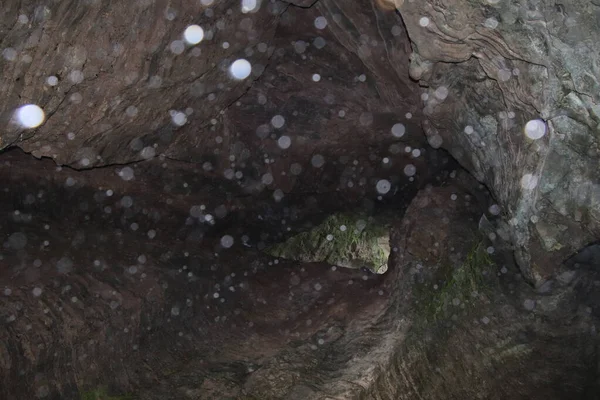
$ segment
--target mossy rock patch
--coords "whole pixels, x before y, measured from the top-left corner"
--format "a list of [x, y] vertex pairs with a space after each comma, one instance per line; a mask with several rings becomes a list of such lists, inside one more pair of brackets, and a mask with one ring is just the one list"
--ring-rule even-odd
[[320, 224], [305, 232], [300, 233], [289, 238], [284, 242], [272, 246], [264, 250], [270, 255], [286, 259], [307, 262], [325, 262], [332, 265], [349, 268], [360, 268], [365, 267], [374, 272], [381, 273], [386, 271], [390, 253], [389, 236], [389, 226], [384, 220], [367, 216], [363, 214], [339, 213], [329, 216]]

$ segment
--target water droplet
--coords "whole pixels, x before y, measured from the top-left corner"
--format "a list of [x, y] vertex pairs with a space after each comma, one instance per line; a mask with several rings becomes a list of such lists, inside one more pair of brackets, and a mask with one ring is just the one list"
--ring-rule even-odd
[[531, 174], [525, 174], [521, 179], [521, 187], [526, 190], [531, 190], [535, 188], [537, 186], [538, 182], [538, 178], [535, 176]]
[[283, 127], [285, 123], [285, 119], [283, 116], [279, 115], [275, 115], [271, 120], [271, 123], [274, 128], [279, 129]]
[[291, 145], [291, 138], [288, 136], [281, 136], [278, 140], [278, 146], [282, 149], [286, 149], [290, 147]]
[[320, 168], [325, 164], [325, 160], [323, 156], [319, 154], [317, 154], [313, 156], [311, 160], [311, 165], [316, 168]]
[[327, 20], [325, 17], [321, 16], [318, 17], [314, 19], [314, 26], [318, 29], [325, 29], [325, 28], [327, 25]]
[[58, 78], [55, 76], [50, 76], [46, 79], [46, 83], [51, 86], [56, 86], [58, 83]]
[[495, 18], [491, 17], [485, 20], [483, 24], [484, 26], [490, 29], [494, 29], [498, 26], [498, 22]]
[[534, 119], [527, 122], [525, 126], [525, 135], [531, 139], [536, 140], [542, 138], [546, 133], [546, 125], [543, 120], [538, 119]]
[[178, 55], [182, 54], [184, 52], [185, 48], [185, 43], [181, 40], [173, 40], [175, 41], [171, 42], [169, 47], [172, 53]]
[[28, 104], [16, 109], [15, 116], [18, 122], [22, 127], [27, 128], [35, 128], [42, 124], [45, 118], [44, 111], [38, 106], [34, 104]]
[[82, 82], [84, 79], [84, 75], [82, 71], [78, 70], [74, 70], [70, 72], [68, 76], [69, 80], [74, 84], [78, 84]]
[[231, 64], [229, 71], [233, 78], [240, 80], [246, 79], [250, 75], [252, 70], [251, 65], [247, 60], [243, 59], [238, 59]]
[[407, 164], [404, 168], [403, 172], [404, 172], [405, 175], [410, 177], [415, 175], [416, 173], [416, 168], [415, 166], [411, 164]]
[[383, 180], [379, 180], [376, 185], [376, 189], [379, 194], [385, 194], [389, 192], [391, 188], [391, 184], [388, 180], [382, 179]]
[[187, 117], [185, 113], [177, 111], [177, 112], [172, 113], [172, 121], [175, 125], [180, 126], [181, 126], [185, 125], [187, 121]]
[[184, 32], [184, 38], [187, 43], [191, 45], [195, 45], [201, 42], [204, 38], [204, 32], [203, 28], [198, 25], [189, 25]]
[[241, 3], [241, 9], [242, 13], [247, 13], [254, 12], [258, 10], [260, 6], [260, 0], [242, 0]]
[[499, 215], [501, 211], [500, 205], [494, 204], [488, 208], [489, 213], [493, 215]]
[[434, 93], [435, 97], [442, 101], [446, 99], [449, 93], [448, 88], [444, 86], [441, 86], [437, 88]]
[[526, 310], [531, 311], [535, 308], [535, 300], [529, 299], [525, 299], [523, 305]]
[[118, 173], [118, 174], [123, 180], [128, 181], [134, 179], [134, 172], [132, 168], [130, 167], [123, 167]]

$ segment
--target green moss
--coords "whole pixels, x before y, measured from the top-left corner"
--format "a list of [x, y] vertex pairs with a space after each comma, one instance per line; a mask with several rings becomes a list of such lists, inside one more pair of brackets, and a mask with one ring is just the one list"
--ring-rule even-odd
[[133, 396], [128, 394], [124, 395], [117, 396], [113, 396], [108, 394], [106, 388], [100, 387], [95, 389], [81, 393], [80, 400], [134, 400]]
[[458, 300], [460, 303], [468, 306], [473, 304], [473, 293], [482, 293], [485, 289], [485, 284], [483, 278], [483, 272], [491, 267], [493, 263], [482, 243], [478, 243], [472, 247], [462, 265], [458, 268], [454, 268], [450, 266], [445, 269], [445, 275], [444, 284], [436, 290], [429, 287], [421, 297], [422, 306], [424, 307], [424, 318], [426, 322], [436, 321], [445, 315], [449, 306], [452, 306], [453, 302]]
[[306, 262], [324, 262], [342, 267], [357, 268], [365, 266], [376, 272], [381, 268], [386, 266], [390, 251], [389, 246], [389, 228], [386, 224], [362, 214], [341, 213], [329, 216], [322, 223], [310, 230], [296, 235], [281, 243], [275, 245], [265, 250], [268, 254], [278, 257]]

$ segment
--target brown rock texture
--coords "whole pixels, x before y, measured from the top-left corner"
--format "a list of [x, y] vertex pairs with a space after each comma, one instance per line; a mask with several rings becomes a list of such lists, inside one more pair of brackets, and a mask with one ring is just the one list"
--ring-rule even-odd
[[[600, 217], [600, 44], [600, 7], [597, 2], [453, 1], [332, 0], [56, 1], [5, 0], [0, 5], [0, 300], [0, 399], [460, 399], [600, 399], [597, 348]], [[260, 250], [319, 223], [331, 213], [356, 211], [389, 216], [391, 257], [385, 274], [272, 258]], [[27, 127], [20, 107], [30, 104], [43, 109], [44, 119]], [[191, 41], [189, 27], [203, 35]]]

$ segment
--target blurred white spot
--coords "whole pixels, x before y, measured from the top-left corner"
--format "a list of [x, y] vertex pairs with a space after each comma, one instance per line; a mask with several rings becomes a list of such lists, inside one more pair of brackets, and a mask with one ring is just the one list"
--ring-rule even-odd
[[343, 232], [347, 230], [347, 229], [346, 225], [341, 225], [340, 228], [341, 231]]
[[69, 73], [69, 79], [72, 83], [77, 84], [81, 83], [84, 79], [84, 75], [82, 71], [78, 70], [74, 70]]
[[382, 179], [383, 180], [379, 180], [376, 185], [376, 189], [379, 194], [384, 194], [388, 193], [391, 188], [391, 184], [388, 180]]
[[428, 17], [422, 17], [421, 19], [420, 17], [419, 24], [420, 26], [425, 27], [429, 25], [430, 21]]
[[436, 149], [440, 148], [443, 143], [443, 140], [441, 136], [437, 134], [435, 134], [433, 135], [428, 137], [427, 139], [430, 146]]
[[291, 143], [291, 138], [288, 136], [281, 136], [278, 140], [278, 146], [282, 149], [286, 149], [290, 147]]
[[456, 201], [457, 197], [457, 196], [456, 194], [452, 194], [450, 197], [452, 201]]
[[283, 116], [279, 115], [275, 115], [271, 120], [271, 123], [274, 128], [278, 129], [283, 127], [285, 123], [285, 120]]
[[11, 48], [5, 48], [2, 52], [3, 58], [8, 61], [13, 61], [15, 60], [17, 56], [17, 52], [15, 49]]
[[50, 76], [46, 79], [46, 83], [51, 86], [56, 86], [58, 83], [58, 78], [55, 76]]
[[273, 196], [274, 200], [277, 202], [281, 201], [283, 199], [284, 195], [283, 191], [280, 189], [278, 189], [274, 191]]
[[123, 167], [118, 173], [118, 174], [123, 180], [128, 181], [134, 179], [134, 172], [132, 168], [128, 167]]
[[224, 49], [228, 49], [230, 46], [229, 42], [224, 42], [222, 45], [222, 46]]
[[398, 138], [402, 137], [405, 133], [406, 129], [404, 125], [401, 123], [397, 123], [393, 125], [391, 129], [391, 132], [393, 136]]
[[321, 37], [318, 37], [313, 40], [313, 45], [318, 49], [322, 49], [324, 46], [325, 48], [326, 43], [325, 39]]
[[65, 274], [71, 272], [73, 268], [73, 261], [66, 257], [62, 257], [62, 258], [58, 260], [56, 264], [58, 272], [62, 274]]
[[221, 238], [220, 242], [221, 246], [225, 248], [230, 248], [234, 243], [234, 238], [230, 235], [225, 235]]
[[181, 126], [185, 125], [187, 121], [187, 117], [185, 113], [177, 111], [177, 112], [172, 113], [171, 118], [172, 116], [172, 121], [175, 125], [180, 126]]
[[320, 291], [322, 289], [322, 285], [318, 283], [317, 282], [314, 286], [314, 288], [316, 291]]
[[405, 114], [405, 116], [407, 119], [411, 119], [412, 117], [412, 113], [409, 112]]
[[421, 98], [423, 101], [427, 101], [429, 97], [428, 93], [423, 93], [421, 94]]
[[500, 206], [496, 204], [492, 204], [488, 209], [489, 213], [493, 215], [499, 215], [501, 211]]
[[179, 307], [175, 306], [173, 307], [172, 307], [171, 311], [171, 315], [174, 316], [178, 316], [180, 314], [180, 310]]
[[14, 232], [8, 239], [8, 245], [12, 248], [16, 250], [20, 250], [24, 248], [26, 246], [27, 242], [27, 238], [25, 234], [21, 232]]
[[332, 236], [334, 235], [329, 234], [326, 236], [326, 240], [331, 241], [332, 241], [334, 237]]
[[140, 154], [144, 159], [148, 159], [153, 158], [156, 154], [156, 152], [154, 148], [150, 146], [146, 146], [148, 147], [144, 147], [141, 151]]
[[474, 131], [473, 127], [469, 125], [468, 125], [464, 128], [464, 132], [468, 135], [472, 134]]
[[318, 17], [314, 19], [314, 26], [318, 29], [324, 29], [327, 25], [327, 20], [325, 17], [321, 16]]
[[521, 179], [521, 187], [526, 190], [530, 190], [534, 189], [537, 185], [538, 181], [537, 177], [531, 174], [525, 174]]
[[15, 112], [15, 116], [18, 122], [22, 127], [27, 128], [33, 128], [37, 127], [42, 124], [45, 118], [44, 112], [39, 106], [32, 104], [28, 104], [21, 107]]
[[243, 59], [238, 59], [231, 64], [230, 68], [230, 72], [232, 76], [236, 79], [240, 80], [245, 79], [250, 75], [251, 71], [251, 64], [247, 60]]
[[128, 106], [126, 110], [126, 113], [128, 116], [133, 118], [134, 117], [138, 114], [138, 108], [132, 105], [130, 106]]
[[495, 18], [491, 17], [486, 19], [483, 25], [488, 28], [493, 29], [494, 29], [498, 26], [498, 22]]
[[311, 163], [313, 167], [319, 168], [323, 166], [325, 162], [325, 160], [323, 156], [319, 154], [317, 154], [313, 156], [311, 160]]
[[415, 166], [411, 164], [407, 164], [404, 168], [403, 172], [404, 172], [405, 175], [410, 177], [415, 175], [416, 173], [416, 168]]
[[498, 72], [498, 78], [501, 82], [505, 82], [509, 80], [511, 77], [511, 71], [506, 69], [500, 69]]
[[173, 40], [175, 41], [171, 42], [170, 47], [171, 52], [177, 55], [179, 55], [183, 53], [185, 49], [185, 45], [183, 41], [179, 40]]
[[242, 13], [247, 13], [254, 12], [258, 10], [260, 6], [260, 0], [242, 0], [241, 3], [241, 9]]
[[316, 82], [320, 81], [321, 77], [319, 74], [314, 74], [312, 75], [312, 79], [315, 83]]
[[191, 45], [195, 45], [199, 43], [203, 40], [204, 36], [204, 32], [203, 28], [198, 25], [190, 25], [185, 29], [184, 34], [184, 39], [187, 43]]
[[297, 163], [293, 163], [290, 167], [290, 171], [292, 174], [297, 176], [298, 175], [302, 172], [302, 167], [301, 165]]
[[421, 155], [421, 151], [418, 149], [413, 149], [411, 153], [414, 158], [416, 158], [420, 156]]
[[76, 104], [80, 104], [83, 99], [83, 97], [80, 92], [76, 92], [71, 95], [69, 99], [70, 99], [70, 101]]
[[29, 22], [29, 18], [24, 14], [20, 14], [18, 18], [18, 22], [22, 24], [27, 24]]
[[269, 185], [274, 182], [272, 181], [274, 180], [272, 174], [268, 173], [265, 173], [261, 178], [261, 182], [266, 185]]
[[449, 92], [447, 87], [443, 86], [441, 86], [437, 88], [434, 93], [435, 97], [442, 101], [445, 100], [448, 95]]
[[147, 233], [148, 238], [153, 239], [156, 235], [156, 231], [154, 230], [149, 230]]
[[534, 119], [527, 122], [525, 126], [525, 135], [531, 139], [536, 140], [541, 138], [545, 135], [546, 131], [546, 125], [543, 120], [538, 119]]
[[131, 196], [124, 196], [121, 200], [120, 202], [121, 204], [124, 208], [128, 208], [132, 206], [133, 204], [133, 200]]
[[205, 6], [209, 6], [213, 4], [214, 2], [214, 0], [200, 0], [201, 4]]
[[532, 311], [535, 307], [535, 300], [530, 299], [526, 299], [523, 304], [524, 308], [529, 311]]
[[156, 76], [157, 75], [150, 77], [150, 78], [148, 82], [148, 87], [151, 88], [159, 88], [162, 84], [162, 79], [160, 76]]
[[361, 125], [366, 126], [371, 125], [373, 121], [373, 117], [372, 113], [368, 112], [363, 112], [359, 117], [359, 121]]

